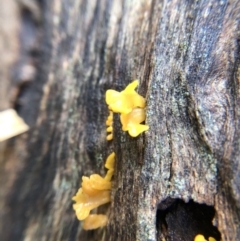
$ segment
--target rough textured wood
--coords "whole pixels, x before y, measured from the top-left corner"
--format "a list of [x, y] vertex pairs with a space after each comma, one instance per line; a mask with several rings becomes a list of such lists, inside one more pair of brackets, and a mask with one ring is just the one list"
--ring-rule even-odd
[[[2, 151], [0, 184], [5, 187], [1, 194], [1, 219], [0, 234], [1, 240], [93, 240], [136, 240], [140, 241], [179, 240], [192, 241], [195, 235], [199, 233], [226, 241], [240, 240], [240, 169], [239, 165], [240, 155], [239, 58], [239, 35], [240, 1], [204, 1], [110, 0], [88, 1], [64, 0], [44, 1], [19, 1], [21, 20], [19, 57], [13, 70], [13, 79], [22, 81], [15, 92], [14, 104], [19, 113], [32, 127], [29, 133], [9, 141]], [[99, 208], [98, 212], [107, 212], [110, 218], [108, 226], [104, 229], [89, 232], [83, 231], [73, 211], [71, 198], [78, 189], [82, 174], [104, 173], [104, 160], [113, 149], [117, 155], [111, 205]], [[133, 79], [140, 79], [139, 93], [147, 97], [147, 121], [151, 130], [135, 139], [122, 132], [118, 116], [114, 116], [114, 140], [106, 143], [105, 122], [108, 112], [104, 99], [105, 91], [110, 88], [121, 90]], [[27, 77], [19, 77], [23, 71]]]

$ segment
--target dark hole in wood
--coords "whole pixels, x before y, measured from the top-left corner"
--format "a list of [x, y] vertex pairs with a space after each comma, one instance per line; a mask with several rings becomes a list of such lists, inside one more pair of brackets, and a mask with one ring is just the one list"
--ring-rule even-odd
[[204, 236], [207, 241], [209, 237], [213, 237], [218, 241], [220, 241], [221, 237], [220, 233], [216, 227], [212, 223], [215, 214], [215, 210], [213, 206], [209, 206], [204, 204], [195, 203], [192, 199], [187, 203], [179, 199], [168, 198], [162, 202], [158, 205], [156, 222], [157, 228], [157, 240], [176, 241], [193, 241], [195, 236], [199, 234], [205, 235]]

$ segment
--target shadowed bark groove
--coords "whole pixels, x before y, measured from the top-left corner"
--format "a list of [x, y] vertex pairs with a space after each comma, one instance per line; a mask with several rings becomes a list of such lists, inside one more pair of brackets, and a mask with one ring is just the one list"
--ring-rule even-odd
[[[24, 85], [7, 82], [3, 85], [12, 87], [13, 98], [0, 106], [13, 106], [31, 126], [31, 131], [0, 145], [0, 185], [6, 187], [1, 191], [0, 240], [38, 240], [55, 241], [62, 240], [161, 241], [191, 241], [199, 232], [224, 241], [240, 240], [240, 152], [239, 137], [240, 101], [239, 35], [240, 1], [200, 1], [134, 0], [92, 0], [57, 0], [53, 1], [39, 0], [32, 5], [27, 1], [19, 1], [20, 23], [20, 51], [14, 50], [19, 56], [10, 72], [13, 80], [22, 80]], [[87, 232], [83, 230], [72, 209], [72, 197], [79, 187], [81, 176], [104, 172], [104, 161], [113, 149], [117, 153], [111, 205], [105, 205], [98, 209], [98, 213], [108, 213], [109, 222], [106, 228]], [[134, 79], [140, 79], [138, 92], [147, 98], [147, 120], [150, 130], [135, 139], [121, 131], [118, 115], [114, 115], [114, 139], [110, 142], [106, 141], [105, 121], [108, 115], [108, 110], [104, 100], [105, 91], [110, 88], [121, 90]], [[30, 72], [23, 67], [30, 63], [32, 67]]]

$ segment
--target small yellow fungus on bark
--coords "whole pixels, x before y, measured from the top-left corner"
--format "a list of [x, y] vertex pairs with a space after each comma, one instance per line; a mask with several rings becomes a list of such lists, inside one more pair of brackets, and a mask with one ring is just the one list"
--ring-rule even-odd
[[139, 83], [138, 80], [135, 80], [126, 87], [123, 91], [119, 92], [111, 89], [106, 91], [106, 102], [111, 110], [116, 113], [129, 114], [132, 110], [132, 109], [137, 107], [144, 108], [146, 104], [145, 98], [138, 94], [135, 90]]
[[110, 181], [113, 175], [114, 171], [115, 170], [108, 170], [108, 171], [105, 177], [103, 178], [106, 180]]
[[106, 191], [96, 192], [96, 195], [91, 196], [83, 192], [82, 188], [80, 188], [76, 195], [71, 199], [77, 202], [74, 204], [73, 205], [73, 209], [75, 210], [77, 218], [80, 220], [83, 220], [88, 217], [91, 210], [109, 202], [110, 202], [110, 191]]
[[108, 134], [106, 139], [108, 140], [112, 140], [113, 138], [113, 132], [112, 134], [113, 130], [113, 126], [112, 128], [113, 122], [113, 113], [111, 110], [107, 119], [106, 124], [108, 126], [107, 128], [107, 132], [111, 133], [109, 134]]
[[111, 201], [110, 197], [111, 181], [112, 175], [113, 177], [115, 158], [115, 154], [113, 151], [108, 157], [104, 166], [109, 170], [104, 178], [97, 174], [94, 174], [89, 177], [82, 176], [82, 187], [78, 191], [76, 195], [72, 199], [77, 203], [73, 204], [73, 209], [75, 210], [77, 218], [80, 220], [86, 220], [83, 226], [87, 229], [92, 229], [100, 227], [106, 225], [107, 221], [107, 217], [104, 215], [90, 215], [91, 210], [98, 207]]
[[107, 134], [106, 140], [110, 141], [111, 140], [113, 139], [113, 134], [109, 134], [108, 136]]
[[108, 219], [109, 218], [105, 215], [99, 214], [90, 214], [84, 221], [83, 225], [83, 229], [88, 230], [96, 229], [101, 227], [106, 226]]
[[115, 153], [113, 153], [115, 152], [111, 153], [108, 157], [106, 161], [105, 166], [108, 170], [108, 171], [105, 177], [103, 178], [106, 180], [110, 181], [113, 175], [114, 171], [115, 157]]
[[90, 176], [91, 185], [94, 189], [101, 190], [110, 190], [111, 188], [111, 182], [104, 179], [104, 178], [97, 174], [94, 174]]
[[210, 238], [207, 240], [212, 241], [216, 241], [216, 239], [212, 237], [208, 237]]
[[149, 126], [141, 124], [131, 124], [131, 122], [128, 126], [128, 129], [127, 130], [130, 136], [135, 137], [136, 137], [143, 132], [148, 130], [149, 128]]
[[113, 131], [113, 127], [111, 126], [110, 126], [106, 129], [108, 130], [106, 131], [111, 133]]
[[207, 241], [204, 237], [203, 235], [198, 234], [194, 239], [194, 241]]
[[121, 114], [120, 117], [121, 122], [123, 131], [128, 131], [128, 132], [132, 137], [136, 137], [137, 136], [143, 132], [149, 129], [149, 126], [143, 124], [139, 124], [144, 121], [146, 117], [145, 112], [145, 110], [140, 108], [134, 108], [130, 113], [126, 114]]
[[107, 125], [111, 126], [113, 123], [113, 112], [111, 111], [110, 110], [109, 115], [107, 119], [106, 124]]
[[[199, 234], [194, 238], [194, 241], [207, 241], [203, 235]], [[216, 241], [213, 237], [209, 237], [208, 240], [209, 241]]]
[[105, 165], [105, 168], [109, 170], [113, 170], [114, 169], [115, 159], [115, 152], [112, 152], [107, 158]]
[[105, 190], [110, 190], [111, 188], [111, 182], [104, 179], [104, 178], [97, 174], [94, 174], [90, 176], [90, 178], [83, 176], [82, 179], [82, 185], [83, 191], [89, 195], [94, 195], [94, 191]]
[[[106, 102], [111, 110], [116, 113], [120, 113], [120, 118], [122, 126], [122, 131], [128, 131], [129, 135], [133, 137], [137, 136], [150, 128], [146, 125], [140, 123], [144, 122], [146, 117], [145, 112], [146, 101], [145, 98], [138, 94], [135, 90], [139, 83], [138, 80], [135, 80], [126, 87], [123, 91], [119, 92], [111, 89], [106, 91]], [[113, 135], [109, 134], [107, 137], [107, 140], [111, 140]], [[109, 125], [110, 121], [108, 117], [106, 124]], [[112, 128], [107, 128], [107, 131], [111, 132]]]
[[113, 123], [113, 121], [109, 121], [107, 118], [106, 124], [107, 126], [111, 126]]
[[82, 191], [88, 195], [90, 196], [94, 196], [101, 192], [101, 190], [96, 190], [94, 187], [93, 189], [92, 182], [89, 177], [83, 176], [82, 179]]

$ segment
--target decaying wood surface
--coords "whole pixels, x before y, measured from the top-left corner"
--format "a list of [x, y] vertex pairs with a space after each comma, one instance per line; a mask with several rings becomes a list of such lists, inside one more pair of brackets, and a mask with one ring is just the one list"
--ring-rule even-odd
[[[31, 127], [30, 132], [1, 144], [0, 173], [1, 196], [0, 239], [5, 241], [20, 240], [31, 240], [56, 241], [60, 240], [163, 241], [193, 241], [194, 236], [199, 233], [214, 237], [218, 241], [240, 241], [240, 99], [239, 36], [240, 2], [235, 0], [168, 1], [146, 0], [76, 0], [34, 1], [22, 0], [17, 2], [19, 29], [8, 29], [8, 33], [19, 36], [19, 49], [12, 47], [12, 55], [18, 54], [10, 69], [9, 60], [1, 56], [2, 61], [9, 71], [10, 78], [4, 79], [3, 94], [11, 87], [10, 96], [1, 99], [1, 110], [13, 106]], [[105, 174], [104, 163], [107, 156], [113, 149], [117, 154], [111, 204], [98, 209], [98, 213], [107, 213], [110, 219], [107, 228], [84, 232], [72, 209], [72, 197], [79, 187], [82, 175], [97, 173]], [[110, 88], [121, 90], [134, 79], [140, 79], [139, 93], [147, 98], [147, 120], [150, 130], [139, 137], [133, 138], [122, 132], [118, 116], [114, 116], [114, 141], [106, 142], [105, 122], [108, 112], [104, 99], [105, 91]], [[3, 24], [7, 22], [1, 21], [1, 35]], [[1, 41], [0, 51], [4, 46]]]

